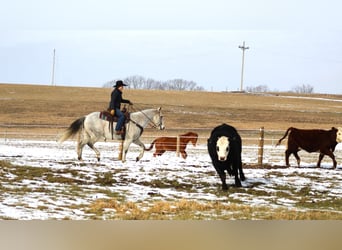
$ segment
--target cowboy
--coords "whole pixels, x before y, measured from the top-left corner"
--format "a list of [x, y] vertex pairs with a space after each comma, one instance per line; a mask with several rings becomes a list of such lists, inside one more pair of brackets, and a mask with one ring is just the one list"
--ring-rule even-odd
[[114, 89], [111, 94], [111, 99], [109, 104], [109, 108], [111, 115], [119, 117], [116, 125], [115, 132], [118, 136], [119, 135], [123, 134], [122, 127], [124, 123], [125, 119], [125, 117], [123, 113], [120, 108], [122, 102], [123, 103], [128, 103], [130, 106], [133, 103], [128, 100], [122, 98], [123, 87], [128, 85], [124, 84], [122, 80], [119, 80], [115, 82], [117, 83], [113, 86]]

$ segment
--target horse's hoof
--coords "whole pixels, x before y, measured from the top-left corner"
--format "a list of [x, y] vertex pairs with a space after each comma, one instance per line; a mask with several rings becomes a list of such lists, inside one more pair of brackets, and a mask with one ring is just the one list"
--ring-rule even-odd
[[136, 163], [137, 162], [140, 160], [138, 156], [136, 159]]
[[100, 157], [97, 158], [98, 162], [100, 161]]

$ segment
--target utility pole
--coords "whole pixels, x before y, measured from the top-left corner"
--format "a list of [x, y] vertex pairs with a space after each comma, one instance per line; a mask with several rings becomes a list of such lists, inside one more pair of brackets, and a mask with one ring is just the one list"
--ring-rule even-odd
[[53, 56], [52, 71], [52, 76], [51, 85], [54, 86], [54, 80], [55, 66], [55, 48], [53, 51]]
[[239, 48], [242, 50], [242, 63], [241, 78], [240, 90], [242, 93], [243, 89], [243, 83], [244, 67], [244, 60], [245, 50], [249, 49], [250, 48], [245, 46], [245, 41], [243, 41], [243, 45], [238, 47]]

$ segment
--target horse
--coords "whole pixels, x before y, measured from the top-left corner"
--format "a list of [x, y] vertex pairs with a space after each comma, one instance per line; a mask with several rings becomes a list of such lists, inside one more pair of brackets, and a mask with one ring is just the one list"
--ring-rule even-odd
[[[177, 138], [175, 137], [159, 137], [154, 140], [151, 144], [149, 148], [145, 149], [146, 151], [150, 151], [153, 147], [154, 144], [156, 149], [156, 150], [153, 156], [156, 157], [157, 155], [160, 156], [166, 151], [176, 151], [177, 149]], [[198, 134], [193, 132], [189, 132], [187, 133], [179, 136], [180, 140], [179, 141], [179, 153], [180, 151], [182, 156], [185, 160], [187, 158], [187, 154], [185, 150], [187, 145], [190, 141], [192, 142], [193, 146], [196, 146], [197, 141], [198, 137]]]
[[[78, 159], [82, 161], [82, 150], [85, 145], [88, 145], [95, 153], [98, 161], [100, 161], [100, 151], [93, 145], [101, 139], [115, 139], [122, 140], [121, 135], [112, 135], [109, 122], [104, 120], [100, 119], [100, 112], [93, 112], [74, 121], [62, 135], [57, 142], [61, 143], [78, 133], [77, 144], [77, 148]], [[126, 162], [126, 155], [129, 147], [132, 142], [141, 147], [140, 155], [135, 159], [138, 161], [143, 157], [145, 146], [140, 140], [142, 134], [144, 129], [148, 124], [152, 124], [153, 127], [160, 130], [164, 130], [165, 128], [163, 121], [163, 116], [161, 110], [161, 106], [157, 109], [147, 109], [131, 113], [129, 120], [125, 125], [126, 127], [126, 133], [123, 145], [122, 162]], [[115, 122], [113, 126], [115, 127]]]

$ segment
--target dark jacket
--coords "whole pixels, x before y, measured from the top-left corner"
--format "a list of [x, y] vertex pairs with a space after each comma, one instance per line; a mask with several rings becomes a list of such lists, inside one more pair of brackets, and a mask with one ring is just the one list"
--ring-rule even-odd
[[121, 103], [130, 103], [130, 101], [122, 98], [122, 92], [116, 88], [112, 91], [111, 96], [111, 100], [109, 104], [109, 110], [116, 109], [114, 108], [119, 108], [120, 110]]

